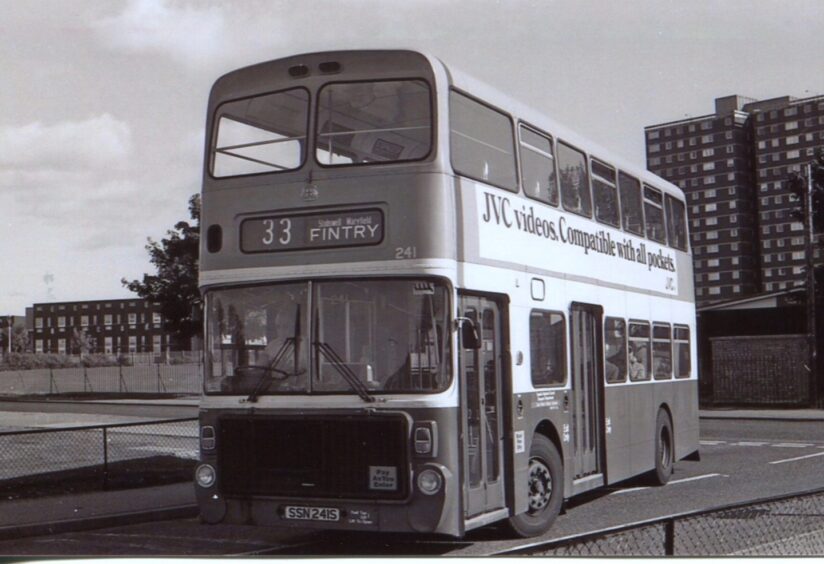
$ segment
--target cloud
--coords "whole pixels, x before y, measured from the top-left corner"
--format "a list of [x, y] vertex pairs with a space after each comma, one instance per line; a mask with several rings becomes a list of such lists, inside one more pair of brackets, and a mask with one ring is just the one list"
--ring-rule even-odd
[[220, 51], [226, 49], [224, 17], [219, 7], [204, 7], [200, 4], [172, 5], [164, 0], [130, 0], [123, 12], [113, 17], [104, 18], [92, 24], [92, 28], [96, 31], [106, 44], [113, 48], [135, 53], [156, 52], [167, 55], [184, 64], [204, 65], [210, 63]]
[[0, 168], [19, 171], [49, 169], [70, 170], [81, 170], [91, 167], [112, 166], [123, 162], [131, 151], [132, 147], [130, 127], [124, 122], [116, 119], [107, 113], [84, 121], [70, 121], [49, 125], [36, 122], [21, 126], [0, 126]]

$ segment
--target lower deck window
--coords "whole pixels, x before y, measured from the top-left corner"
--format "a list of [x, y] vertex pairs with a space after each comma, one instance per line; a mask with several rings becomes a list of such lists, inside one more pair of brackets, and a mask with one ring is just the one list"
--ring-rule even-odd
[[670, 379], [672, 376], [672, 352], [671, 329], [669, 325], [655, 323], [653, 327], [653, 371], [655, 379]]
[[531, 374], [533, 386], [543, 386], [560, 385], [565, 382], [565, 320], [562, 313], [542, 311], [532, 311], [530, 318], [530, 348]]
[[674, 340], [673, 344], [674, 352], [673, 358], [674, 364], [674, 374], [676, 378], [689, 378], [691, 373], [690, 331], [688, 327], [680, 327], [676, 326], [674, 329]]
[[644, 322], [630, 322], [629, 327], [629, 375], [631, 381], [641, 381], [650, 379], [650, 327], [648, 323]]
[[607, 317], [605, 321], [605, 337], [604, 341], [605, 345], [605, 378], [608, 383], [618, 383], [626, 381], [627, 367], [627, 346], [626, 323], [623, 319]]

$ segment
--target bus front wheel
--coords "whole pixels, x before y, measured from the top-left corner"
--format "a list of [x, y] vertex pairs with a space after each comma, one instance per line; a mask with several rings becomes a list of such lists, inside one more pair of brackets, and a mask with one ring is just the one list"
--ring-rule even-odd
[[532, 441], [526, 486], [527, 490], [528, 506], [527, 511], [518, 515], [511, 517], [508, 522], [510, 530], [519, 537], [530, 537], [540, 535], [548, 531], [560, 511], [563, 499], [563, 466], [561, 457], [553, 443], [543, 435], [535, 435]]
[[655, 469], [652, 475], [653, 480], [656, 485], [665, 485], [669, 480], [673, 472], [674, 456], [674, 445], [672, 427], [668, 414], [663, 409], [659, 410], [656, 424], [655, 447]]

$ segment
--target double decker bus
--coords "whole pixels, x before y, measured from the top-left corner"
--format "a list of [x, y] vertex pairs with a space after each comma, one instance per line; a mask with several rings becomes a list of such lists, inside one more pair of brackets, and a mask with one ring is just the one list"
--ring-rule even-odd
[[461, 535], [487, 524], [504, 520], [516, 535], [531, 536], [547, 532], [566, 498], [644, 473], [665, 484], [676, 461], [698, 452], [695, 310], [684, 196], [677, 187], [616, 157], [540, 113], [426, 55], [402, 50], [325, 52], [295, 56], [239, 69], [216, 80], [209, 99], [201, 224], [200, 286], [205, 300], [205, 380], [200, 412], [200, 458], [194, 487], [204, 522]]

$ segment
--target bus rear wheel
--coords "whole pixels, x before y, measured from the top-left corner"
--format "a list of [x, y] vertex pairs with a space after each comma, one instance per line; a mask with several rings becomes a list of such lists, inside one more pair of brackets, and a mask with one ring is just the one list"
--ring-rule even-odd
[[527, 486], [528, 508], [526, 512], [509, 518], [508, 525], [512, 533], [522, 538], [537, 536], [548, 531], [560, 511], [563, 499], [563, 466], [561, 457], [553, 443], [542, 435], [535, 435], [532, 441], [528, 471]]
[[652, 475], [653, 480], [656, 485], [665, 485], [669, 480], [673, 472], [674, 456], [674, 445], [671, 422], [668, 414], [663, 409], [659, 411], [656, 424], [655, 447], [655, 469]]

